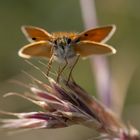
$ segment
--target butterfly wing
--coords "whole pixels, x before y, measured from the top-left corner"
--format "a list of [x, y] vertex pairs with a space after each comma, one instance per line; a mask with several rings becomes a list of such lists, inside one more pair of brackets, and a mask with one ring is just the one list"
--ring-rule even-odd
[[22, 26], [21, 29], [24, 34], [30, 43], [31, 42], [39, 41], [46, 40], [51, 40], [49, 39], [53, 38], [53, 36], [45, 30], [44, 29], [32, 26]]
[[96, 42], [90, 41], [80, 41], [80, 42], [74, 45], [74, 48], [77, 54], [79, 54], [83, 57], [85, 57], [93, 55], [97, 55], [108, 54], [112, 54], [116, 53], [116, 50], [112, 47], [106, 44]]
[[47, 41], [39, 41], [37, 42], [31, 43], [21, 48], [18, 53], [20, 57], [27, 58], [31, 58], [32, 56], [41, 57], [45, 57], [50, 58], [52, 55], [52, 48], [51, 44]]
[[83, 41], [87, 40], [90, 41], [101, 42], [105, 42], [109, 40], [115, 31], [116, 30], [116, 26], [115, 25], [112, 25], [108, 26], [100, 27], [88, 30], [83, 32], [78, 35], [77, 36], [75, 40], [78, 41], [76, 40]]

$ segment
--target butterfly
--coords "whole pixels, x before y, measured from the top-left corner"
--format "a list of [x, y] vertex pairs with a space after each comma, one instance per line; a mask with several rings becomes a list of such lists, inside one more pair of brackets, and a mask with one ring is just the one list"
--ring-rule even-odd
[[24, 46], [20, 49], [18, 53], [20, 57], [26, 58], [37, 57], [44, 57], [49, 58], [47, 75], [48, 75], [53, 61], [54, 60], [61, 64], [61, 63], [65, 64], [61, 70], [58, 75], [60, 76], [63, 71], [67, 66], [68, 65], [72, 65], [71, 71], [70, 72], [70, 76], [71, 74], [73, 69], [79, 58], [80, 57], [84, 58], [93, 55], [97, 55], [112, 54], [116, 53], [116, 49], [109, 45], [105, 44], [105, 42], [109, 40], [115, 31], [116, 30], [116, 26], [114, 25], [111, 25], [107, 26], [99, 27], [87, 30], [80, 33], [72, 32], [56, 32], [50, 33], [47, 31], [41, 28], [32, 26], [22, 26], [22, 31], [25, 36], [30, 43]]

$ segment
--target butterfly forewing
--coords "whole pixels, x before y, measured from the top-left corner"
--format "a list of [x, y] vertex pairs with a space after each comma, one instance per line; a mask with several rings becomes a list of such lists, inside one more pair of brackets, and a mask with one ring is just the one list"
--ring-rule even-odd
[[32, 26], [23, 26], [21, 27], [22, 31], [26, 37], [30, 42], [38, 41], [47, 40], [51, 40], [49, 39], [53, 38], [51, 34], [50, 34], [45, 30], [44, 29]]
[[100, 54], [98, 55], [107, 54], [112, 54], [116, 53], [116, 50], [112, 47], [106, 44], [96, 42], [90, 41], [80, 41], [80, 42], [74, 45], [74, 48], [77, 54], [79, 54], [83, 57], [86, 57], [92, 55], [96, 55]]
[[50, 58], [52, 55], [52, 48], [51, 44], [47, 41], [39, 41], [37, 42], [31, 43], [23, 47], [19, 50], [19, 56], [23, 57], [24, 58], [31, 58], [33, 56], [45, 57]]
[[105, 42], [110, 39], [110, 38], [113, 34], [114, 33], [116, 28], [115, 25], [109, 25], [111, 26], [106, 26], [102, 27], [94, 28], [81, 33], [76, 37], [76, 40], [83, 41], [87, 41], [85, 40], [90, 41], [101, 42]]

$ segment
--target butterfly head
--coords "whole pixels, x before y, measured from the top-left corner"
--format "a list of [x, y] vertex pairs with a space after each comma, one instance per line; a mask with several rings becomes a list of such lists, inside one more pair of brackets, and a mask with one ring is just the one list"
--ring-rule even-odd
[[56, 56], [56, 57], [64, 59], [67, 58], [67, 59], [72, 57], [76, 55], [75, 54], [72, 44], [72, 39], [64, 36], [59, 38], [58, 38], [53, 41], [54, 47], [54, 56]]

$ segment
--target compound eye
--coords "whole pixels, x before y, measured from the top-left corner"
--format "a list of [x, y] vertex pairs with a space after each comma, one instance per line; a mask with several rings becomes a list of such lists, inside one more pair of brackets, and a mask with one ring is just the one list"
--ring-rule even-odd
[[58, 47], [58, 45], [56, 44], [58, 44], [56, 39], [54, 42], [54, 48], [57, 49]]
[[54, 44], [57, 45], [57, 40], [56, 41], [55, 39]]
[[70, 44], [71, 43], [71, 39], [69, 38], [68, 37], [67, 43]]

